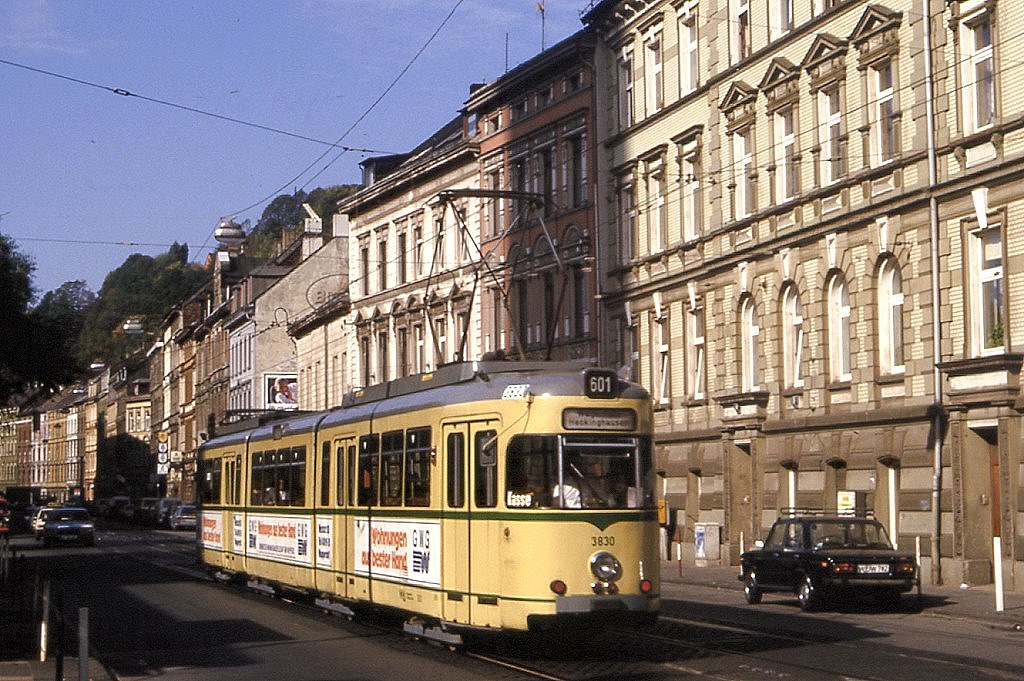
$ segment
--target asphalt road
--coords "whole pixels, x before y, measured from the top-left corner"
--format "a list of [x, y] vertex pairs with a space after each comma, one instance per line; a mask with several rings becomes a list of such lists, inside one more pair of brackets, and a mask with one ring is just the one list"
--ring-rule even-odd
[[924, 677], [931, 681], [1024, 679], [1021, 633], [997, 630], [980, 623], [926, 617], [909, 606], [893, 613], [869, 603], [818, 613], [802, 613], [792, 598], [768, 596], [760, 606], [747, 606], [736, 591], [689, 584], [664, 584], [662, 620], [652, 630], [589, 633], [576, 639], [494, 636], [472, 642], [463, 653], [455, 653], [401, 636], [396, 618], [374, 617], [351, 622], [310, 608], [211, 582], [197, 568], [189, 534], [127, 528], [101, 532], [97, 548], [40, 549], [29, 540], [24, 555], [45, 569], [67, 613], [88, 606], [93, 651], [119, 679], [317, 681], [329, 679], [561, 679], [585, 680], [694, 679], [738, 680], [757, 679], [875, 681]]

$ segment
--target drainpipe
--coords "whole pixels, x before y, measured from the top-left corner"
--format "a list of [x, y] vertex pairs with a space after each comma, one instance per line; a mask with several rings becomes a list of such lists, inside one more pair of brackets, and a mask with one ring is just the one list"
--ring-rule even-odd
[[933, 338], [933, 389], [935, 402], [933, 406], [933, 468], [931, 501], [933, 518], [930, 549], [931, 553], [931, 577], [933, 585], [942, 585], [940, 542], [942, 525], [941, 498], [943, 431], [943, 415], [942, 378], [939, 366], [941, 359], [941, 338], [939, 230], [938, 204], [935, 189], [938, 179], [936, 151], [936, 126], [934, 104], [934, 81], [932, 47], [932, 14], [929, 0], [922, 0], [925, 88], [926, 102], [927, 154], [930, 191], [929, 202], [931, 278], [931, 295]]

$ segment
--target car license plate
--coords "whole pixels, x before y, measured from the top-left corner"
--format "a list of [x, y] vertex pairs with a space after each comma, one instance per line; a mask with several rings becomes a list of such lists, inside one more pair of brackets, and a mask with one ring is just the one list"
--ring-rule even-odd
[[858, 565], [857, 572], [860, 574], [889, 574], [889, 564], [862, 564]]

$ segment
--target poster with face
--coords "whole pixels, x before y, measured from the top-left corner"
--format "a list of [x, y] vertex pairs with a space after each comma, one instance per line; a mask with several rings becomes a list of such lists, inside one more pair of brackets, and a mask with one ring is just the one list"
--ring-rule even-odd
[[265, 408], [283, 410], [298, 410], [298, 387], [296, 374], [288, 374], [276, 373], [274, 374], [265, 374], [264, 383], [267, 403]]

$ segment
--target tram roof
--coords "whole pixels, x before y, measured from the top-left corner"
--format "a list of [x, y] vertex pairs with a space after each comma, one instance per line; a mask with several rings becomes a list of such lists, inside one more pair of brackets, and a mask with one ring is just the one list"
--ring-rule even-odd
[[[305, 413], [260, 424], [252, 429], [223, 435], [204, 443], [204, 448], [245, 442], [248, 438], [256, 441], [274, 439], [276, 434], [292, 435], [311, 431], [320, 427], [349, 423], [402, 412], [445, 405], [501, 399], [505, 389], [513, 385], [528, 384], [531, 394], [580, 395], [582, 390], [581, 378], [583, 370], [594, 367], [595, 363], [586, 361], [553, 362], [481, 361], [459, 363], [443, 366], [433, 372], [406, 377], [356, 391], [347, 396], [342, 405], [327, 412]], [[639, 385], [623, 382], [622, 397], [645, 398], [648, 392]]]

